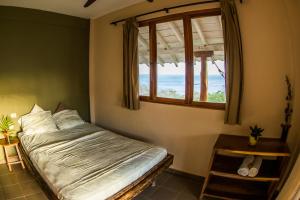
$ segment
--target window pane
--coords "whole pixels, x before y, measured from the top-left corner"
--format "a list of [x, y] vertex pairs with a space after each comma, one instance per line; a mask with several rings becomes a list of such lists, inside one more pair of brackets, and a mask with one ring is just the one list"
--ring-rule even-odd
[[150, 96], [150, 69], [149, 42], [149, 28], [150, 27], [147, 26], [143, 27], [139, 27], [138, 49], [139, 51], [139, 92], [140, 96]]
[[193, 97], [193, 101], [200, 101], [200, 87], [201, 83], [200, 81], [201, 65], [200, 58], [196, 58], [194, 61], [194, 87], [193, 91], [194, 91]]
[[208, 102], [224, 103], [225, 101], [225, 77], [223, 71], [224, 73], [224, 60], [213, 60], [213, 58], [209, 58], [207, 62], [208, 70]]
[[160, 97], [178, 99], [185, 99], [185, 62], [184, 39], [183, 20], [173, 21], [164, 23], [160, 23], [156, 25], [157, 33], [157, 96]]
[[193, 100], [198, 102], [202, 101], [207, 102], [215, 102], [220, 103], [225, 102], [225, 86], [224, 53], [224, 48], [223, 35], [221, 21], [220, 16], [214, 16], [210, 17], [206, 17], [196, 18], [192, 19], [193, 44], [194, 58], [194, 89]]

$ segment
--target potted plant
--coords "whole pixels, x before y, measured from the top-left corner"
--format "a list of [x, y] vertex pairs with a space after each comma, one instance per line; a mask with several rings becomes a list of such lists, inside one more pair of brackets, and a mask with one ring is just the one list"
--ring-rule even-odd
[[254, 126], [250, 126], [251, 134], [249, 136], [249, 143], [251, 146], [255, 146], [257, 143], [260, 136], [262, 136], [261, 132], [262, 133], [264, 130], [265, 129], [260, 128], [256, 125]]
[[286, 142], [288, 135], [289, 130], [291, 127], [291, 119], [293, 111], [293, 104], [292, 106], [293, 96], [292, 86], [291, 84], [288, 76], [286, 76], [287, 91], [286, 102], [286, 107], [284, 111], [285, 116], [284, 119], [284, 123], [281, 124], [282, 129], [281, 140], [282, 142]]
[[2, 133], [7, 142], [10, 143], [9, 137], [12, 132], [13, 134], [13, 129], [14, 123], [10, 117], [8, 116], [2, 116], [0, 120], [0, 133]]

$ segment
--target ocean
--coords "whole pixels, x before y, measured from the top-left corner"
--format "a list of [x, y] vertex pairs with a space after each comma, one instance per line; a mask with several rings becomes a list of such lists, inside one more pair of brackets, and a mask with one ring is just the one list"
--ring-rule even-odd
[[[185, 93], [185, 76], [183, 75], [160, 75], [156, 78], [158, 78], [157, 90], [166, 90], [170, 89], [175, 90], [177, 94], [184, 95]], [[220, 91], [223, 92], [225, 91], [225, 82], [223, 77], [219, 75], [208, 75], [208, 93], [212, 93]], [[149, 88], [150, 79], [149, 81], [149, 75], [145, 74], [143, 74], [139, 76], [140, 86], [146, 87]], [[194, 91], [199, 91], [200, 93], [200, 75], [196, 75], [198, 76], [194, 76]]]

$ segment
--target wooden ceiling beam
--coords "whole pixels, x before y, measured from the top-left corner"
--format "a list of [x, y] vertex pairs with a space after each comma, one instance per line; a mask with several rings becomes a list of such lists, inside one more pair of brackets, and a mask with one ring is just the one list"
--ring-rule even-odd
[[172, 59], [173, 60], [176, 62], [173, 62], [177, 68], [178, 66], [179, 61], [180, 62], [176, 55], [174, 54], [171, 55]]
[[159, 62], [156, 64], [161, 64], [159, 65], [164, 66], [165, 61], [164, 61], [159, 55], [157, 59], [159, 59], [157, 61]]
[[158, 42], [162, 44], [164, 47], [164, 49], [167, 49], [165, 50], [170, 49], [169, 45], [168, 44], [161, 34], [159, 33], [161, 32], [157, 32], [157, 38]]
[[148, 66], [149, 68], [149, 61], [144, 55], [140, 54], [139, 55], [139, 64], [144, 64]]
[[194, 54], [195, 57], [210, 57], [214, 55], [214, 52], [212, 51], [195, 51]]
[[[163, 50], [158, 53], [164, 53], [165, 55], [165, 51], [166, 51], [171, 49], [167, 42], [160, 33], [161, 32], [157, 32], [157, 40], [164, 46], [164, 50]], [[169, 53], [172, 59], [174, 64], [177, 66], [177, 62], [178, 60], [174, 52], [170, 51], [169, 52]]]
[[180, 32], [179, 28], [178, 28], [174, 22], [169, 22], [169, 26], [170, 28], [174, 33], [179, 42], [183, 45], [184, 45], [184, 39], [181, 33]]
[[[196, 49], [194, 50], [196, 51], [213, 51], [217, 52], [220, 51], [224, 51], [224, 46], [221, 42], [220, 44], [210, 44], [202, 48]], [[159, 49], [159, 53], [160, 55], [173, 54], [184, 54], [185, 50], [182, 46], [181, 48], [170, 48], [166, 50], [164, 49]], [[145, 55], [148, 54], [149, 54], [149, 52], [144, 50], [140, 50], [139, 52]]]
[[[147, 52], [149, 55], [149, 45], [147, 41], [145, 41], [147, 40], [143, 38], [141, 34], [139, 34], [138, 37], [139, 42], [143, 45], [142, 46], [147, 49]], [[162, 65], [163, 65], [164, 61], [163, 60], [159, 55], [158, 58], [158, 63]], [[144, 56], [146, 53], [146, 52], [141, 53], [144, 54], [144, 55], [143, 54], [144, 58], [146, 57]], [[147, 63], [149, 63], [148, 60], [149, 59], [146, 59]], [[140, 52], [142, 52], [141, 50]]]
[[139, 42], [143, 45], [141, 46], [145, 46], [143, 47], [146, 48], [148, 51], [149, 47], [149, 46], [146, 40], [139, 34], [138, 37]]
[[203, 33], [203, 32], [201, 28], [201, 26], [197, 20], [198, 19], [193, 19], [192, 21], [192, 25], [193, 24], [195, 28], [197, 33], [201, 40], [203, 45], [207, 45], [208, 44]]
[[222, 20], [221, 16], [217, 16], [221, 29], [222, 29]]
[[[139, 34], [138, 36], [138, 40], [140, 44], [142, 44], [143, 47], [147, 49], [147, 51], [149, 50], [149, 46], [146, 40]], [[138, 63], [142, 64], [147, 64], [145, 65], [149, 66], [149, 61], [145, 56], [145, 54], [139, 54], [139, 58], [143, 59], [142, 60], [142, 61]]]

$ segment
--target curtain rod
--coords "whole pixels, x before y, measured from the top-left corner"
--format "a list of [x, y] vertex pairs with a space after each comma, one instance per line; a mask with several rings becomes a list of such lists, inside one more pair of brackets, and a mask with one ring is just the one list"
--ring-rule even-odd
[[[161, 9], [145, 13], [134, 16], [135, 18], [151, 14], [159, 12], [163, 12], [163, 11], [167, 13], [169, 13], [170, 10], [173, 9], [184, 7], [186, 7], [196, 5], [211, 3], [220, 2], [220, 0], [211, 0], [207, 1], [204, 1], [192, 3], [179, 5], [177, 6], [168, 7]], [[128, 19], [129, 18], [125, 18], [123, 19], [122, 19], [111, 22], [111, 25], [117, 25], [119, 23], [124, 21]], [[240, 0], [241, 4], [243, 0]]]

